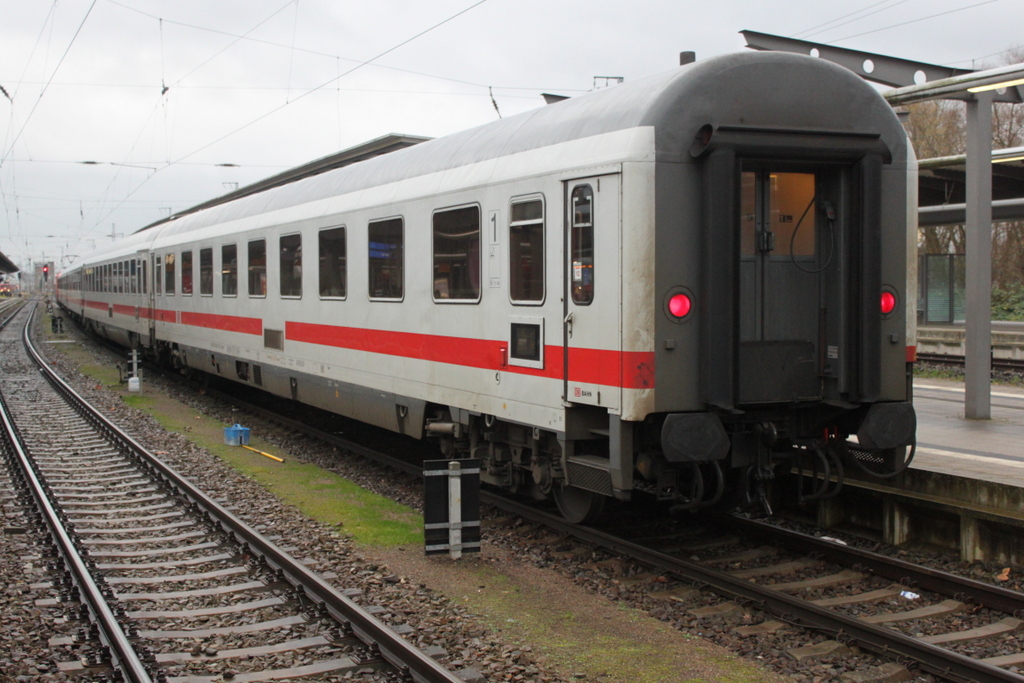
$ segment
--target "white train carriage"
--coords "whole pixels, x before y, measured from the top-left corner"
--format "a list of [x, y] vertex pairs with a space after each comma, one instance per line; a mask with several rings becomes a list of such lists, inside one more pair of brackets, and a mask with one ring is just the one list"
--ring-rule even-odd
[[[60, 278], [60, 303], [97, 332], [174, 364], [224, 377], [416, 437], [437, 437], [445, 453], [483, 458], [483, 480], [540, 497], [553, 494], [569, 518], [590, 518], [608, 496], [626, 498], [639, 486], [686, 507], [718, 500], [732, 470], [765, 477], [776, 456], [809, 449], [818, 454], [856, 432], [864, 448], [895, 449], [911, 443], [914, 426], [904, 370], [913, 339], [904, 303], [913, 229], [908, 202], [913, 190], [913, 161], [901, 126], [882, 98], [851, 73], [818, 60], [785, 54], [751, 53], [715, 58], [298, 180], [210, 205], [158, 223], [71, 266]], [[717, 494], [706, 496], [702, 481], [711, 473]]]

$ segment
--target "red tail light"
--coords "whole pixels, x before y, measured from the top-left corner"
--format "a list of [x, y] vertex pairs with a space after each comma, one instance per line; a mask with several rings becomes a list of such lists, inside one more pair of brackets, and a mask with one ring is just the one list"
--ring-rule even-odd
[[883, 315], [887, 315], [893, 312], [896, 307], [896, 296], [891, 292], [887, 291], [883, 291], [881, 295], [881, 311]]
[[668, 308], [671, 315], [677, 318], [682, 318], [690, 313], [692, 306], [691, 298], [682, 292], [671, 297], [668, 303]]

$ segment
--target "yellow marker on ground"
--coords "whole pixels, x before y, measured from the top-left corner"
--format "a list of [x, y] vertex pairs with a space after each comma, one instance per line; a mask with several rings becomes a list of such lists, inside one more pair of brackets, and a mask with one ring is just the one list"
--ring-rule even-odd
[[249, 450], [269, 458], [278, 462], [284, 462], [283, 459], [265, 452], [259, 450], [243, 444], [242, 447]]

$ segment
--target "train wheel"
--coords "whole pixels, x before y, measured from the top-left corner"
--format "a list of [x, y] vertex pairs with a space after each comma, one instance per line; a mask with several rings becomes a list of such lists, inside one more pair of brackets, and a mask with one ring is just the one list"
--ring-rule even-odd
[[560, 487], [556, 486], [552, 492], [559, 510], [566, 521], [576, 524], [590, 523], [597, 519], [602, 511], [607, 498], [601, 494], [571, 486]]

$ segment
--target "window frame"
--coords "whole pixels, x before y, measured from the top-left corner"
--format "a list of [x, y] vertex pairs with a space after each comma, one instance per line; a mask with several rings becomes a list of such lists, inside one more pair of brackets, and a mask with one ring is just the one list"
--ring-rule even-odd
[[[348, 238], [347, 225], [341, 225], [317, 230], [317, 245], [318, 251], [317, 255], [318, 275], [318, 295], [321, 300], [335, 300], [342, 301], [347, 300], [348, 296], [347, 278], [348, 274]], [[341, 242], [344, 248], [344, 266], [340, 280], [343, 293], [341, 296], [323, 294], [323, 267], [322, 263], [323, 255], [323, 244], [320, 237], [325, 233], [339, 230], [343, 232]]]
[[[182, 296], [193, 296], [195, 285], [195, 261], [193, 257], [194, 250], [190, 248], [181, 251], [180, 256], [180, 292]], [[188, 266], [187, 271], [188, 276], [186, 280], [186, 261]]]
[[[547, 216], [546, 197], [541, 193], [530, 194], [512, 197], [509, 202], [508, 243], [508, 297], [511, 304], [517, 306], [543, 306], [546, 301], [547, 289], [547, 250], [546, 246], [547, 234]], [[513, 221], [513, 206], [530, 203], [538, 200], [541, 204], [540, 233], [541, 243], [540, 254], [542, 262], [540, 270], [541, 274], [541, 299], [533, 300], [518, 299], [514, 298], [513, 279], [513, 246], [512, 231], [514, 227], [531, 225], [537, 223], [535, 219], [520, 221]]]
[[173, 250], [164, 254], [164, 296], [175, 296], [176, 292], [176, 270], [174, 266], [176, 255]]
[[[246, 258], [247, 288], [248, 297], [256, 299], [266, 299], [269, 288], [269, 281], [266, 246], [267, 239], [263, 237], [247, 240]], [[258, 242], [263, 242], [263, 289], [262, 293], [252, 294], [252, 278], [251, 249], [252, 245]]]
[[[214, 272], [215, 272], [214, 263], [213, 246], [199, 248], [199, 289], [200, 296], [207, 297], [212, 297], [215, 291]], [[207, 271], [204, 271], [203, 258], [204, 253], [208, 253], [209, 257], [209, 263]], [[209, 291], [204, 291], [204, 272], [208, 271]]]
[[[545, 369], [545, 318], [541, 316], [523, 316], [515, 315], [508, 318], [508, 332], [506, 357], [508, 365], [537, 369]], [[537, 358], [529, 358], [514, 355], [515, 344], [514, 330], [516, 326], [532, 327], [537, 329], [538, 338]]]
[[[478, 304], [482, 300], [483, 256], [482, 244], [483, 236], [483, 222], [482, 209], [479, 203], [473, 202], [450, 206], [433, 210], [431, 214], [430, 230], [431, 240], [430, 254], [431, 258], [431, 298], [435, 304]], [[439, 298], [434, 295], [436, 291], [432, 284], [436, 281], [437, 253], [435, 248], [436, 232], [434, 220], [440, 214], [464, 210], [469, 208], [475, 208], [477, 217], [477, 288], [476, 297], [469, 299]]]
[[[405, 219], [401, 214], [388, 217], [370, 220], [367, 224], [367, 283], [368, 287], [367, 294], [370, 301], [399, 303], [404, 301], [406, 277], [405, 258], [406, 253], [405, 246]], [[387, 223], [398, 220], [401, 225], [401, 293], [399, 297], [377, 297], [373, 296], [372, 278], [373, 274], [372, 262], [370, 258], [370, 245], [372, 241], [370, 237], [370, 231], [375, 224]]]
[[[221, 284], [221, 289], [220, 294], [222, 298], [238, 298], [238, 292], [239, 255], [237, 241], [226, 244], [221, 244], [220, 255], [221, 263], [220, 272], [221, 276], [220, 280]], [[224, 280], [225, 274], [224, 269], [225, 265], [224, 258], [224, 249], [227, 247], [234, 247], [234, 265], [233, 274], [234, 284], [232, 293], [227, 293], [224, 287]]]
[[[570, 297], [573, 304], [577, 306], [588, 306], [593, 304], [596, 293], [596, 256], [597, 248], [595, 224], [596, 193], [593, 185], [589, 182], [581, 182], [574, 185], [569, 194], [570, 199], [568, 259], [569, 272], [567, 274], [569, 281]], [[577, 290], [575, 284], [575, 267], [577, 228], [589, 230], [590, 252], [590, 278], [589, 299], [577, 298]], [[589, 200], [590, 210], [589, 223], [577, 223], [574, 214], [575, 205], [572, 201], [577, 191], [584, 188], [589, 191]], [[581, 288], [586, 286], [582, 268], [586, 265], [581, 263]]]
[[[302, 244], [303, 240], [301, 231], [297, 231], [278, 235], [279, 275], [279, 285], [278, 289], [280, 298], [291, 300], [301, 300], [303, 293], [302, 258]], [[297, 260], [300, 270], [300, 274], [297, 279], [298, 283], [298, 294], [291, 293], [285, 294], [284, 289], [286, 281], [284, 271], [285, 267], [284, 256], [284, 239], [297, 237], [298, 241], [297, 258], [291, 262], [293, 267]], [[295, 278], [291, 277], [287, 281], [294, 284]]]

